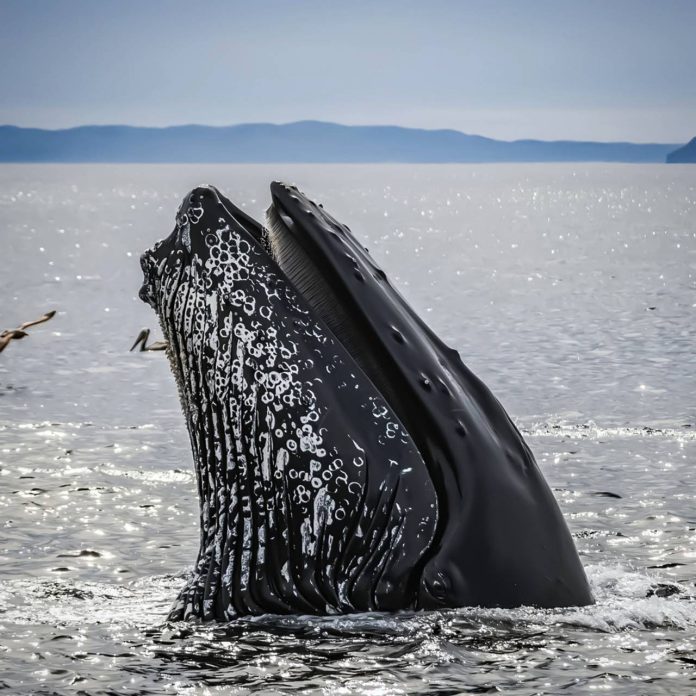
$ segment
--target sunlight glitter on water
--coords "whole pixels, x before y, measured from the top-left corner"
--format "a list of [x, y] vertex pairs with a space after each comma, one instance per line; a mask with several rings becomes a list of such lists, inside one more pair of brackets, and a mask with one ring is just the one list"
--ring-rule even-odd
[[[696, 186], [687, 167], [575, 165], [402, 167], [279, 166], [197, 167], [6, 166], [0, 168], [0, 216], [9, 241], [0, 262], [4, 325], [13, 326], [54, 307], [57, 317], [0, 355], [0, 631], [0, 688], [11, 694], [64, 693], [184, 694], [229, 693], [453, 694], [458, 692], [692, 694], [696, 649], [696, 418], [689, 376], [696, 374], [693, 286], [696, 270]], [[524, 434], [562, 506], [598, 600], [594, 607], [550, 611], [461, 609], [456, 611], [339, 617], [264, 617], [215, 626], [165, 623], [166, 615], [196, 556], [198, 541], [198, 502], [189, 446], [173, 382], [163, 355], [127, 353], [139, 329], [156, 325], [151, 311], [136, 298], [141, 281], [138, 254], [171, 228], [180, 197], [193, 185], [209, 179], [259, 218], [268, 199], [267, 182], [280, 177], [295, 181], [359, 234], [405, 295], [505, 404]]]

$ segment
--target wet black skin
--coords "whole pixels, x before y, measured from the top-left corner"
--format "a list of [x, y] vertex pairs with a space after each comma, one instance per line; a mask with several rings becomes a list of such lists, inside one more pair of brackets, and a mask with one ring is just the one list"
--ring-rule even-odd
[[[462, 607], [575, 606], [593, 603], [586, 576], [560, 509], [522, 436], [494, 395], [462, 362], [457, 352], [443, 344], [410, 308], [348, 229], [293, 187], [274, 182], [266, 229], [250, 218], [212, 187], [198, 188], [185, 198], [178, 217], [197, 210], [185, 248], [179, 223], [171, 236], [142, 256], [145, 282], [140, 294], [159, 314], [190, 431], [201, 501], [201, 545], [193, 576], [182, 592], [170, 618], [227, 620], [248, 613], [344, 613], [358, 611]], [[219, 321], [226, 315], [264, 327], [264, 317], [245, 317], [228, 306], [212, 275], [205, 291], [218, 297], [218, 314], [196, 324], [193, 336], [171, 302], [162, 306], [161, 284], [176, 288], [176, 277], [194, 261], [210, 259], [207, 238], [223, 224], [249, 245], [258, 276], [279, 289], [269, 325], [298, 345], [297, 361], [314, 364], [306, 378], [312, 381], [328, 445], [343, 457], [357, 437], [365, 453], [365, 467], [346, 470], [346, 480], [331, 493], [351, 512], [344, 521], [333, 520], [322, 533], [327, 541], [315, 557], [304, 553], [300, 528], [307, 517], [283, 492], [290, 483], [261, 481], [253, 464], [257, 451], [250, 431], [234, 452], [225, 449], [219, 454], [209, 433], [224, 430], [231, 406], [207, 392], [210, 337], [219, 336]], [[264, 528], [265, 556], [253, 556], [247, 580], [240, 582], [241, 531], [250, 518], [254, 546]], [[383, 403], [404, 434], [386, 443], [364, 400]], [[252, 464], [246, 481], [237, 479], [237, 456]], [[219, 550], [211, 542], [223, 519], [229, 530]], [[238, 286], [267, 303], [255, 279]], [[300, 470], [306, 464], [298, 452], [286, 466]], [[232, 487], [246, 502], [239, 508], [231, 504]], [[326, 338], [316, 339], [315, 325]], [[213, 419], [216, 428], [203, 427]]]
[[[212, 187], [199, 187], [184, 198], [173, 233], [140, 258], [145, 280], [139, 296], [158, 313], [190, 436], [199, 494], [201, 540], [193, 572], [170, 613], [170, 620], [230, 620], [238, 616], [268, 613], [327, 614], [396, 610], [415, 606], [421, 565], [437, 525], [437, 497], [427, 469], [413, 441], [369, 379], [282, 272], [271, 255], [265, 230]], [[321, 452], [293, 435], [297, 427], [321, 438]], [[275, 390], [289, 366], [298, 369], [283, 393]], [[222, 239], [231, 249], [222, 254], [218, 245]], [[313, 493], [298, 499], [301, 487]], [[253, 332], [254, 339], [238, 338], [245, 332]], [[290, 439], [300, 444], [290, 449]]]
[[422, 608], [471, 606], [510, 607], [525, 605], [548, 607], [587, 605], [593, 602], [586, 576], [560, 508], [520, 433], [493, 393], [464, 365], [457, 352], [444, 344], [409, 307], [350, 231], [296, 189], [278, 182], [271, 185], [272, 203], [268, 216], [271, 246], [278, 263], [382, 393], [415, 442], [434, 483], [438, 500], [438, 521], [435, 538], [422, 563], [416, 606]]

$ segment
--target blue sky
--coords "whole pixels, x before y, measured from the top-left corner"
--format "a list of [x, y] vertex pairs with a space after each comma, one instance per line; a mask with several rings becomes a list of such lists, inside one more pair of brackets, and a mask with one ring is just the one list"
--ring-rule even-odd
[[386, 123], [431, 128], [445, 127], [507, 139], [527, 137], [682, 142], [696, 135], [696, 0], [500, 0], [331, 2], [295, 1], [64, 0], [0, 0], [0, 123], [56, 128], [89, 123], [164, 125], [187, 123], [226, 124], [254, 121], [275, 122], [316, 119], [359, 124]]

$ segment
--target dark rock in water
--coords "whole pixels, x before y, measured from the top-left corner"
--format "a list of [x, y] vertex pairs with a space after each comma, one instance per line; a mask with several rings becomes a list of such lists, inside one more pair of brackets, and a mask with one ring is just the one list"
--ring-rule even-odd
[[646, 597], [650, 597], [654, 596], [664, 598], [683, 593], [683, 590], [678, 585], [669, 583], [656, 583], [647, 591]]
[[58, 558], [69, 557], [99, 557], [102, 555], [98, 552], [93, 550], [87, 549], [83, 549], [79, 551], [72, 553], [66, 553], [58, 554]]
[[666, 160], [667, 163], [696, 163], [696, 136], [691, 141], [682, 147], [668, 154]]

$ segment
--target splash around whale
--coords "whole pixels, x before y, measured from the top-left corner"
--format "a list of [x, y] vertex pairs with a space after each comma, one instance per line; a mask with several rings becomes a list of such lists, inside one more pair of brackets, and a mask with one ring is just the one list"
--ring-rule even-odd
[[471, 606], [501, 607], [586, 605], [593, 601], [587, 579], [559, 507], [517, 428], [492, 393], [411, 309], [348, 229], [293, 187], [274, 182], [266, 227], [251, 219], [213, 187], [199, 187], [186, 196], [177, 213], [174, 231], [140, 258], [145, 279], [139, 296], [154, 308], [160, 319], [190, 436], [200, 501], [200, 547], [194, 570], [170, 614], [171, 619], [227, 620], [243, 615], [269, 613], [325, 614]]

